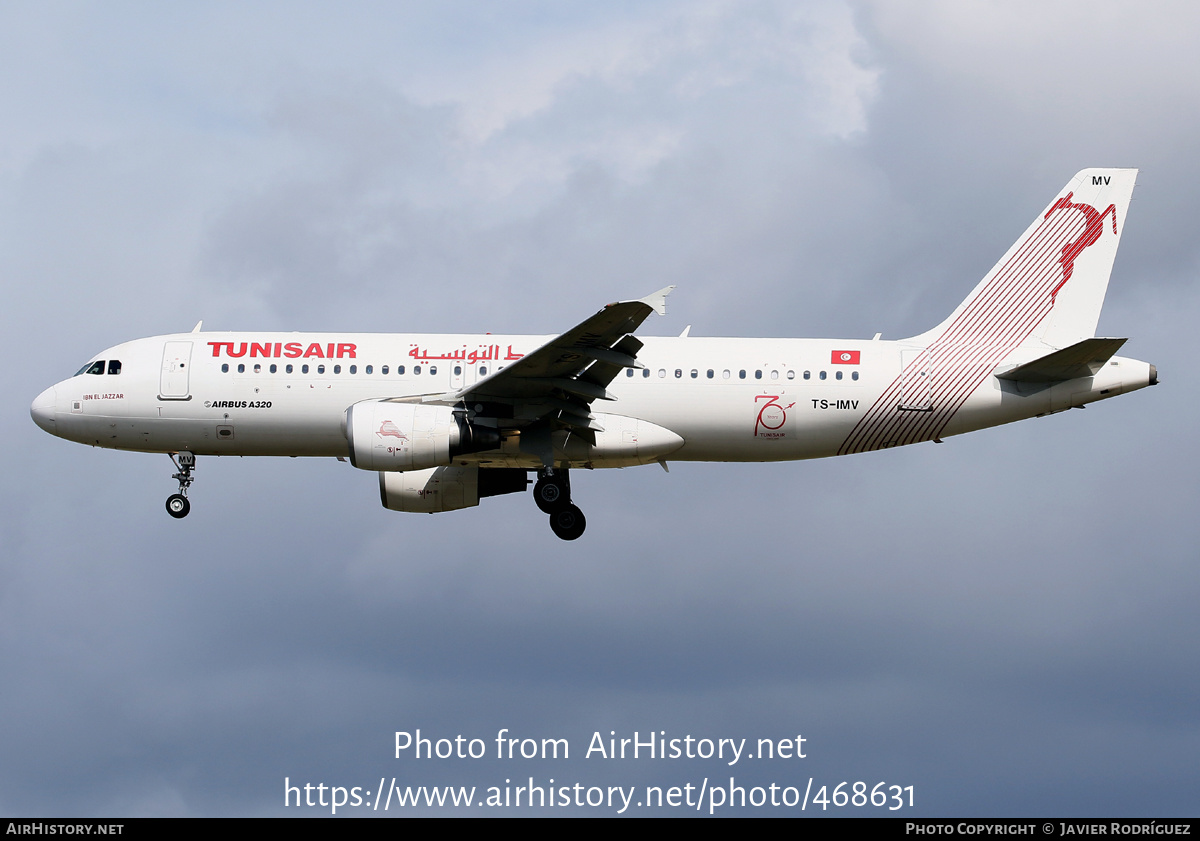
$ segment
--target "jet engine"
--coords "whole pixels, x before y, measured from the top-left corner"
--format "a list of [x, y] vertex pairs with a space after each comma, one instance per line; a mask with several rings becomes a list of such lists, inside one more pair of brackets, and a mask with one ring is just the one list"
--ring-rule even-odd
[[454, 456], [493, 449], [500, 446], [500, 435], [495, 429], [470, 424], [462, 413], [445, 406], [379, 401], [365, 401], [353, 405], [346, 411], [345, 430], [349, 445], [351, 463], [360, 469], [376, 471], [409, 471], [449, 464]]
[[481, 469], [476, 466], [443, 466], [434, 468], [404, 472], [379, 472], [381, 499], [385, 508], [399, 511], [421, 513], [435, 513], [477, 506], [481, 497], [526, 491], [528, 482], [527, 473], [524, 469], [504, 468]]

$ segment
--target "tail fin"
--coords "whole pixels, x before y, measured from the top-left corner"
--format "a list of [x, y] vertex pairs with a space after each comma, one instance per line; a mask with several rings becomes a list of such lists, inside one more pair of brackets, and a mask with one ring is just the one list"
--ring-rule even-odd
[[943, 324], [910, 341], [923, 346], [973, 344], [1014, 347], [1031, 344], [1059, 349], [1094, 336], [1137, 173], [1137, 169], [1087, 169], [1078, 173], [1066, 186]]

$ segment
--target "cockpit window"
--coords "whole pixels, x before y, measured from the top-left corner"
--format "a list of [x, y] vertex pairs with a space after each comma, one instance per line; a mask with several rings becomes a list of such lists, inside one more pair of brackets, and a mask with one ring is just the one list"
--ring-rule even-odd
[[118, 360], [110, 360], [108, 364], [108, 375], [116, 375], [121, 373], [121, 362]]
[[88, 363], [79, 370], [75, 376], [84, 374], [103, 375], [105, 368], [105, 362], [101, 360]]

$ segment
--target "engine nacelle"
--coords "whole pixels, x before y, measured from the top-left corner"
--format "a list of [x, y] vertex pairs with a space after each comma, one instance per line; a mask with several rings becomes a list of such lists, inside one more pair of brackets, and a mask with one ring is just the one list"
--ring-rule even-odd
[[479, 469], [475, 467], [446, 466], [406, 472], [379, 472], [381, 498], [384, 507], [391, 510], [420, 513], [435, 513], [473, 507], [479, 505], [478, 481]]
[[448, 464], [454, 456], [491, 449], [500, 446], [500, 436], [496, 430], [470, 425], [461, 414], [446, 406], [378, 401], [365, 401], [351, 406], [346, 412], [346, 433], [349, 445], [351, 463], [360, 469], [376, 471], [399, 471], [418, 470]]
[[482, 470], [475, 466], [445, 466], [406, 472], [379, 472], [381, 498], [384, 507], [393, 510], [418, 513], [435, 513], [477, 506], [481, 497], [525, 491], [527, 486], [527, 472], [522, 469], [495, 468]]

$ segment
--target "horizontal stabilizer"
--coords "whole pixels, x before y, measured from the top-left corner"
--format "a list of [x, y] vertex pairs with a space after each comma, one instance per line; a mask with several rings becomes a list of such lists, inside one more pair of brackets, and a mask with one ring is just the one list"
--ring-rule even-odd
[[1051, 383], [1092, 376], [1120, 349], [1127, 340], [1123, 338], [1089, 338], [997, 375], [998, 378], [1017, 382], [1040, 383]]

